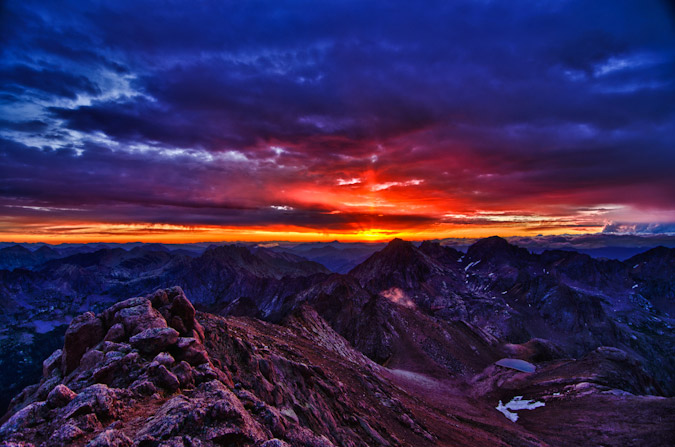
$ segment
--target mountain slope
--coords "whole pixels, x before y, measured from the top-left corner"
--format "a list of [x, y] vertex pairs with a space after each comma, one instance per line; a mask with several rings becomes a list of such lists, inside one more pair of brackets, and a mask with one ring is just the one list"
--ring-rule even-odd
[[440, 445], [506, 445], [541, 446], [546, 445], [496, 415], [489, 407], [455, 395], [455, 413], [462, 413], [462, 421], [437, 412], [436, 408], [424, 404], [388, 379], [390, 373], [355, 351], [310, 308], [301, 307], [280, 326], [245, 318], [225, 318], [196, 313], [179, 288], [121, 302], [99, 315], [85, 314], [71, 324], [64, 348], [46, 361], [43, 382], [24, 391], [15, 401], [0, 430], [0, 439], [32, 445], [132, 445], [182, 445], [186, 442], [199, 445], [284, 446], [375, 445], [423, 446]]
[[[0, 421], [0, 443], [9, 446], [78, 446], [107, 447], [160, 445], [173, 446], [197, 445], [205, 447], [221, 445], [268, 447], [301, 446], [313, 447], [348, 446], [560, 446], [586, 444], [667, 446], [671, 442], [675, 420], [675, 399], [636, 395], [654, 391], [654, 383], [625, 352], [605, 347], [580, 360], [552, 360], [542, 363], [532, 375], [491, 364], [466, 383], [398, 369], [385, 368], [369, 360], [342, 338], [306, 303], [301, 304], [278, 325], [251, 318], [217, 316], [197, 312], [179, 287], [122, 301], [96, 315], [89, 312], [77, 317], [67, 330], [65, 345], [44, 361], [42, 381], [26, 389], [13, 400], [9, 413]], [[518, 411], [515, 423], [496, 410], [497, 399], [510, 399], [516, 392], [541, 401], [534, 410]], [[615, 422], [597, 425], [598, 411]]]
[[571, 357], [580, 357], [600, 346], [613, 346], [626, 351], [641, 360], [669, 393], [674, 393], [675, 359], [668, 353], [675, 349], [674, 319], [658, 310], [665, 310], [671, 301], [675, 267], [670, 249], [657, 249], [630, 260], [636, 265], [628, 267], [628, 262], [600, 260], [573, 252], [557, 251], [534, 254], [510, 244], [504, 239], [494, 237], [478, 241], [463, 255], [450, 248], [424, 242], [419, 248], [408, 242], [395, 240], [350, 272], [370, 294], [386, 297], [402, 297], [422, 313], [449, 322], [464, 320], [503, 342], [523, 343], [533, 338], [548, 339], [558, 345]]

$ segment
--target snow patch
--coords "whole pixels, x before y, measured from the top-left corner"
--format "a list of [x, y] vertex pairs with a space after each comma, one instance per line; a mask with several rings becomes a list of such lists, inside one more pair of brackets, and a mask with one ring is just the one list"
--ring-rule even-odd
[[499, 360], [494, 364], [504, 367], [516, 370], [523, 372], [531, 373], [536, 371], [536, 366], [529, 362], [520, 359], [510, 358], [504, 358]]
[[469, 263], [464, 270], [466, 271], [470, 268], [477, 265], [482, 261], [480, 260]]
[[523, 396], [515, 396], [512, 400], [505, 405], [504, 405], [500, 399], [498, 406], [494, 407], [503, 414], [514, 423], [518, 420], [518, 415], [513, 411], [524, 410], [532, 410], [536, 408], [545, 406], [545, 402], [536, 402], [533, 400], [523, 400]]

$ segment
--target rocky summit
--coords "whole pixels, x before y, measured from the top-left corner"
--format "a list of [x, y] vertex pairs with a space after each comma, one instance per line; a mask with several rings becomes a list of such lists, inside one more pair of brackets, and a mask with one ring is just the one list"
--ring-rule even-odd
[[[487, 366], [470, 378], [436, 377], [376, 363], [355, 349], [307, 303], [299, 304], [277, 324], [246, 317], [222, 317], [196, 311], [179, 286], [119, 302], [98, 314], [87, 312], [75, 318], [67, 329], [64, 346], [44, 360], [42, 381], [23, 390], [11, 403], [0, 427], [0, 443], [3, 447], [56, 446], [119, 447], [141, 446], [246, 446], [269, 447], [298, 446], [526, 446], [581, 445], [603, 438], [603, 445], [669, 445], [675, 434], [675, 399], [663, 397], [658, 385], [627, 353], [615, 348], [600, 348], [577, 360], [566, 358], [543, 339], [520, 345], [491, 346], [493, 357], [512, 355], [536, 364], [536, 373], [526, 373], [500, 365], [492, 358], [472, 359], [472, 369], [482, 362]], [[607, 426], [598, 422], [601, 415], [611, 414], [615, 422]], [[484, 347], [466, 338], [462, 341], [480, 350], [492, 343], [484, 338]]]

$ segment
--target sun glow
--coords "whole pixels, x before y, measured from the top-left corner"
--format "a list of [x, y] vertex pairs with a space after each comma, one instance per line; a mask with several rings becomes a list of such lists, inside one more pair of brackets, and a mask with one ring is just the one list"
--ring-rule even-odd
[[367, 230], [359, 231], [354, 235], [358, 240], [374, 242], [377, 241], [385, 241], [391, 239], [393, 235], [400, 234], [394, 231], [382, 229], [369, 229]]
[[470, 238], [485, 237], [497, 234], [504, 236], [543, 234], [584, 233], [599, 231], [598, 227], [581, 227], [573, 229], [566, 227], [554, 228], [530, 227], [526, 225], [518, 225], [479, 227], [468, 225], [436, 225], [431, 227], [407, 228], [374, 228], [368, 227], [328, 230], [286, 225], [247, 227], [191, 226], [160, 224], [104, 224], [88, 222], [74, 222], [66, 224], [46, 226], [37, 224], [25, 225], [15, 231], [0, 226], [0, 240], [10, 242], [86, 243], [91, 242], [142, 242], [187, 243], [227, 241], [257, 242], [268, 241], [285, 241], [302, 242], [339, 240], [345, 242], [381, 242], [388, 241], [396, 237], [409, 240], [439, 239], [449, 237], [459, 238], [464, 237]]

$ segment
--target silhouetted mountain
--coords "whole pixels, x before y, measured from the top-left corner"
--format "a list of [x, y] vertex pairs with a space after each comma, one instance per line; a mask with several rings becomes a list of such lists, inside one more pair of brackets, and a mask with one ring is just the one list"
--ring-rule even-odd
[[375, 252], [384, 246], [383, 244], [343, 243], [334, 241], [330, 243], [311, 243], [301, 244], [291, 247], [275, 247], [271, 249], [277, 251], [294, 253], [305, 258], [323, 265], [333, 272], [342, 273], [346, 273], [353, 268], [362, 262]]
[[58, 252], [47, 246], [43, 246], [34, 251], [32, 251], [18, 244], [0, 249], [0, 269], [5, 269], [12, 270], [16, 268], [25, 268], [29, 269], [40, 265], [49, 260], [57, 258], [61, 256]]
[[448, 268], [427, 255], [411, 243], [400, 239], [394, 239], [382, 250], [374, 254], [361, 264], [348, 273], [357, 278], [362, 286], [373, 293], [378, 293], [393, 287], [409, 289], [417, 288], [431, 276], [447, 273]]

